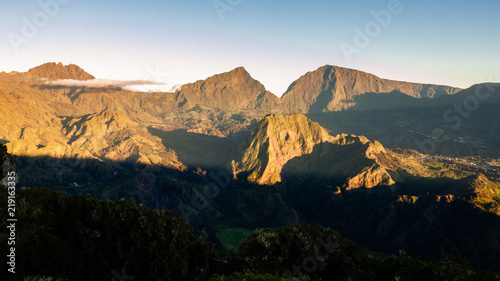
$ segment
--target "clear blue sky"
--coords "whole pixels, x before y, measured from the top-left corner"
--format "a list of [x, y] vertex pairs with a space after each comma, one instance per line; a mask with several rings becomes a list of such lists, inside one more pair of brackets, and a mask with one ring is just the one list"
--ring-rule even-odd
[[[312, 0], [307, 1], [235, 0], [172, 0], [153, 1], [61, 0], [57, 8], [43, 9], [40, 3], [58, 3], [53, 0], [28, 1], [7, 0], [0, 3], [0, 71], [25, 71], [34, 66], [51, 61], [77, 64], [98, 78], [117, 79], [147, 79], [176, 84], [190, 82], [243, 66], [270, 91], [281, 97], [290, 83], [306, 72], [327, 64], [359, 69], [388, 79], [441, 84], [463, 87], [486, 81], [500, 81], [500, 0], [473, 1], [457, 0], [453, 1], [401, 0], [397, 14], [393, 13], [389, 22], [372, 31], [371, 41], [347, 59], [340, 46], [355, 46], [356, 27], [363, 30], [375, 19], [371, 12], [385, 10], [392, 0], [350, 1]], [[37, 31], [23, 34], [23, 28], [34, 23]], [[213, 3], [231, 9], [224, 12], [217, 11]]]

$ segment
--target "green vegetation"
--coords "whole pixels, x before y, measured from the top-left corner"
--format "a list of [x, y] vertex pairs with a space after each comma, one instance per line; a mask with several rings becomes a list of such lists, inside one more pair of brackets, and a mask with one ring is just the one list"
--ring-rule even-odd
[[244, 112], [240, 111], [233, 111], [231, 115], [231, 118], [236, 121], [241, 123], [244, 122], [245, 122], [246, 116], [246, 114]]
[[248, 237], [252, 234], [252, 231], [247, 229], [237, 228], [222, 227], [218, 229], [217, 233], [217, 237], [226, 250], [233, 251], [237, 250], [239, 247], [242, 240]]
[[393, 151], [395, 156], [401, 160], [397, 163], [391, 163], [393, 168], [403, 167], [411, 174], [416, 176], [425, 177], [459, 179], [479, 174], [483, 174], [491, 180], [496, 181], [500, 176], [500, 171], [495, 167], [496, 163], [494, 159], [483, 158], [478, 156], [474, 157], [455, 158], [453, 157], [441, 155], [434, 155], [434, 156], [422, 154], [412, 150], [408, 150], [394, 149]]
[[[122, 272], [122, 268], [129, 276], [140, 276], [144, 280], [166, 279], [171, 280], [194, 280], [200, 270], [208, 265], [207, 257], [212, 255], [212, 245], [204, 234], [199, 240], [194, 238], [192, 227], [181, 217], [172, 211], [156, 210], [135, 206], [133, 202], [125, 200], [116, 202], [104, 201], [78, 195], [66, 197], [60, 193], [40, 188], [32, 188], [18, 191], [16, 198], [16, 213], [18, 221], [16, 228], [16, 255], [18, 259], [16, 266], [18, 270], [17, 277], [42, 275], [73, 280], [109, 280], [113, 278], [112, 271]], [[7, 211], [4, 206], [7, 201], [6, 190], [2, 186], [0, 196], [0, 217], [7, 218]], [[5, 234], [0, 237], [0, 251], [5, 254], [8, 248]], [[0, 225], [2, 233], [7, 230], [4, 220]], [[6, 265], [6, 256], [2, 254], [1, 263]]]
[[[406, 256], [405, 252], [400, 250], [400, 255], [393, 255], [383, 258], [375, 258], [373, 254], [354, 245], [342, 237], [335, 231], [316, 224], [308, 225], [304, 227], [298, 224], [293, 224], [280, 229], [270, 230], [256, 229], [248, 239], [243, 240], [236, 259], [240, 259], [245, 271], [250, 269], [258, 276], [269, 274], [266, 279], [253, 279], [244, 275], [236, 275], [248, 277], [239, 280], [387, 280], [421, 280], [425, 281], [460, 280], [468, 281], [481, 280], [500, 280], [500, 268], [478, 272], [473, 269], [465, 259], [448, 256], [437, 262], [428, 262], [416, 257]], [[218, 280], [237, 280], [232, 275], [227, 279], [217, 276]], [[280, 279], [278, 275], [285, 279]]]
[[[427, 281], [440, 280], [500, 280], [500, 269], [477, 272], [464, 260], [448, 256], [437, 262], [424, 261], [419, 258], [407, 256], [403, 253], [377, 259], [373, 254], [354, 245], [333, 230], [316, 224], [306, 225], [292, 224], [279, 229], [256, 229], [248, 236], [249, 230], [237, 228], [221, 228], [218, 233], [223, 244], [235, 252], [217, 253], [208, 239], [206, 231], [197, 236], [190, 225], [181, 217], [171, 211], [154, 210], [134, 205], [131, 201], [123, 200], [115, 202], [99, 200], [80, 195], [64, 196], [58, 192], [40, 188], [30, 188], [17, 191], [16, 198], [18, 224], [16, 230], [17, 280], [110, 280], [114, 277], [113, 273], [135, 276], [134, 280], [193, 280], [226, 281], [246, 280], [250, 281], [319, 280], [423, 280]], [[6, 222], [1, 222], [0, 251], [7, 252]], [[6, 189], [0, 186], [0, 216], [6, 217]], [[239, 239], [247, 235], [241, 242], [240, 248], [236, 249]], [[6, 258], [2, 255], [0, 262], [5, 264]]]

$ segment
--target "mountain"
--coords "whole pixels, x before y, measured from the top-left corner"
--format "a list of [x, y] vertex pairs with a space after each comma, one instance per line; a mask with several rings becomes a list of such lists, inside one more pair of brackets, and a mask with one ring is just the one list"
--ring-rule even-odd
[[267, 91], [261, 83], [253, 79], [244, 68], [240, 67], [228, 72], [216, 75], [194, 83], [184, 85], [176, 93], [176, 102], [184, 108], [190, 108], [197, 104], [213, 108], [232, 110], [248, 109], [292, 113], [315, 113], [327, 111], [338, 111], [353, 107], [358, 104], [357, 97], [367, 94], [376, 94], [396, 92], [402, 93], [404, 97], [422, 99], [429, 98], [433, 99], [445, 95], [451, 95], [456, 93], [461, 89], [445, 86], [402, 82], [385, 79], [360, 71], [328, 65], [306, 74], [293, 82], [283, 96], [279, 98]]
[[500, 112], [498, 108], [500, 104], [500, 83], [484, 83], [475, 85], [451, 95], [446, 95], [432, 99], [419, 99], [407, 96], [399, 92], [360, 95], [355, 98], [357, 104], [349, 110], [338, 112], [327, 112], [308, 114], [309, 118], [335, 133], [362, 134], [369, 138], [379, 140], [386, 148], [393, 148], [414, 149], [426, 154], [439, 155], [447, 155], [456, 157], [477, 156], [492, 158], [500, 158]]
[[[500, 257], [499, 234], [500, 216], [494, 212], [479, 208], [477, 202], [470, 199], [469, 195], [446, 191], [436, 194], [430, 187], [451, 187], [462, 184], [470, 179], [455, 180], [431, 179], [426, 180], [421, 178], [414, 180], [408, 179], [392, 192], [385, 191], [381, 189], [360, 195], [341, 193], [335, 197], [329, 194], [327, 190], [311, 198], [304, 197], [309, 193], [303, 192], [297, 195], [295, 201], [299, 211], [307, 216], [308, 220], [332, 227], [359, 244], [368, 246], [372, 250], [380, 252], [396, 252], [402, 249], [410, 255], [414, 255], [430, 259], [438, 259], [446, 254], [450, 254], [467, 258], [473, 265], [486, 268], [500, 264]], [[498, 206], [498, 196], [494, 204]], [[417, 192], [407, 192], [412, 189]]]
[[267, 184], [271, 185], [281, 181], [280, 175], [282, 167], [292, 158], [311, 153], [315, 145], [334, 139], [325, 130], [316, 123], [312, 122], [306, 117], [300, 114], [281, 115], [277, 114], [269, 114], [260, 123], [253, 135], [248, 147], [240, 161], [233, 163], [233, 172], [237, 177], [261, 184]]
[[334, 66], [326, 65], [304, 75], [292, 83], [282, 97], [284, 112], [316, 113], [327, 111], [340, 111], [357, 105], [354, 99], [357, 96], [372, 93], [389, 93], [395, 91], [401, 92], [411, 97], [420, 98], [435, 98], [440, 96], [454, 94], [461, 89], [446, 86], [412, 83], [382, 79], [374, 75], [360, 71]]
[[[78, 182], [87, 184], [102, 181], [124, 173], [131, 167], [143, 165], [154, 165], [160, 167], [167, 167], [174, 170], [181, 170], [185, 169], [184, 165], [179, 161], [174, 151], [165, 148], [158, 137], [152, 135], [138, 123], [133, 121], [123, 112], [105, 112], [87, 115], [80, 117], [65, 117], [60, 120], [61, 127], [59, 132], [53, 126], [48, 134], [42, 129], [34, 127], [23, 128], [22, 135], [19, 139], [7, 143], [10, 152], [17, 156], [22, 168], [23, 177], [21, 179], [21, 184], [52, 185], [64, 185], [69, 183]], [[37, 159], [37, 161], [29, 161], [29, 159]]]
[[462, 104], [466, 111], [475, 111], [475, 107], [480, 104], [485, 104], [500, 103], [500, 83], [480, 83], [458, 92], [456, 94], [448, 96], [443, 96], [438, 99], [433, 100], [434, 105], [451, 105], [455, 103]]
[[[409, 106], [416, 103], [411, 100], [405, 102], [405, 98], [435, 97], [453, 93], [458, 89], [442, 86], [426, 85], [385, 80], [363, 72], [330, 66], [326, 66], [305, 75], [294, 82], [281, 99], [269, 92], [242, 67], [192, 83], [184, 85], [174, 93], [149, 94], [127, 91], [114, 88], [82, 88], [67, 86], [46, 85], [43, 79], [93, 79], [94, 77], [75, 65], [64, 66], [60, 63], [48, 63], [31, 69], [26, 73], [1, 73], [0, 78], [0, 86], [4, 92], [29, 103], [25, 106], [36, 116], [51, 111], [58, 116], [78, 116], [95, 113], [105, 110], [124, 111], [134, 119], [159, 124], [171, 119], [168, 113], [176, 112], [176, 116], [183, 115], [195, 108], [225, 111], [246, 111], [256, 116], [252, 119], [256, 121], [268, 113], [298, 112], [309, 113], [339, 110], [352, 107], [359, 110], [371, 110], [376, 103], [380, 107], [400, 107], [403, 102]], [[369, 100], [358, 98], [363, 96], [370, 97], [374, 94], [386, 97], [383, 93], [397, 90], [403, 97], [396, 98]], [[45, 120], [49, 117], [37, 116], [36, 120]], [[185, 120], [193, 117], [184, 115]], [[219, 133], [220, 129], [212, 131]], [[32, 107], [42, 107], [37, 109]]]
[[39, 78], [58, 79], [63, 79], [86, 80], [91, 80], [96, 78], [89, 74], [82, 69], [78, 66], [73, 64], [65, 65], [61, 63], [57, 63], [51, 62], [30, 69], [27, 73], [28, 76]]
[[[316, 93], [325, 89], [343, 89], [344, 93], [351, 88], [351, 94], [358, 93], [353, 99], [352, 110], [323, 112], [324, 104], [320, 106], [320, 113], [308, 113], [308, 117], [335, 134], [364, 135], [370, 139], [380, 141], [385, 147], [414, 149], [434, 154], [438, 153], [457, 156], [474, 155], [493, 156], [500, 155], [498, 132], [500, 123], [496, 107], [499, 97], [498, 84], [481, 84], [451, 95], [452, 90], [446, 87], [389, 81], [363, 72], [330, 66], [323, 67], [316, 71], [308, 73], [293, 83], [285, 96], [280, 99], [269, 92], [242, 67], [184, 86], [175, 93], [160, 93], [152, 94], [127, 91], [114, 88], [86, 88], [46, 85], [45, 80], [32, 76], [81, 79], [93, 77], [75, 65], [64, 66], [60, 63], [48, 63], [24, 73], [0, 73], [0, 119], [4, 125], [0, 127], [0, 140], [5, 143], [25, 142], [38, 147], [29, 150], [32, 156], [40, 156], [48, 142], [54, 142], [69, 147], [68, 140], [72, 138], [63, 127], [66, 120], [110, 112], [116, 112], [143, 126], [167, 132], [176, 130], [231, 139], [240, 142], [256, 129], [262, 117], [271, 112], [294, 111], [312, 111], [295, 102], [289, 103], [292, 96], [295, 101], [301, 99], [302, 105], [310, 103]], [[468, 118], [463, 118], [455, 112], [449, 115], [451, 119], [443, 119], [443, 114], [454, 109], [454, 104], [462, 104], [474, 97], [478, 91], [489, 98], [480, 101], [481, 109], [466, 113]], [[445, 130], [445, 143], [438, 143], [428, 139], [441, 127]], [[175, 147], [170, 136], [169, 143], [150, 142], [155, 144], [151, 151], [159, 151]], [[133, 136], [148, 135], [149, 140], [153, 138], [152, 129]], [[104, 155], [94, 151], [92, 157], [103, 157]], [[379, 91], [389, 91], [391, 87], [400, 89], [385, 93]], [[369, 89], [375, 93], [359, 94]], [[465, 108], [475, 109], [472, 103]], [[455, 129], [460, 120], [460, 130]], [[316, 97], [315, 105], [321, 104]], [[298, 89], [305, 91], [301, 96]], [[438, 97], [434, 98], [420, 98], [416, 97]]]
[[490, 212], [498, 214], [500, 217], [500, 183], [491, 181], [483, 174], [476, 174], [463, 179], [455, 186], [451, 187], [443, 192], [445, 194], [453, 194], [466, 197], [471, 202], [478, 208]]
[[[499, 135], [498, 84], [481, 84], [459, 92], [447, 87], [388, 81], [362, 72], [327, 66], [298, 79], [281, 100], [270, 93], [242, 67], [185, 86], [173, 93], [141, 93], [112, 88], [93, 88], [47, 85], [47, 79], [84, 79], [89, 77], [76, 67], [48, 64], [26, 73], [0, 73], [0, 140], [13, 156], [12, 161], [3, 162], [5, 168], [16, 166], [19, 174], [19, 186], [46, 186], [67, 194], [87, 194], [106, 200], [130, 199], [149, 207], [176, 210], [197, 227], [207, 229], [216, 242], [219, 229], [267, 227], [273, 228], [296, 222], [317, 222], [334, 228], [360, 245], [384, 253], [394, 253], [401, 249], [428, 258], [437, 258], [446, 252], [464, 256], [479, 266], [498, 265], [498, 225], [500, 166], [497, 160], [476, 157], [458, 158], [445, 155], [493, 155], [500, 150]], [[421, 150], [423, 144], [430, 152], [424, 153], [406, 149]], [[299, 113], [283, 114], [288, 111], [304, 111], [306, 116]], [[457, 105], [467, 112], [457, 111]]]
[[[329, 111], [338, 111], [353, 107], [358, 104], [357, 97], [372, 94], [377, 94], [397, 92], [403, 95], [400, 100], [406, 97], [420, 99], [433, 99], [445, 95], [451, 95], [456, 93], [461, 89], [445, 86], [402, 82], [384, 79], [361, 71], [327, 65], [306, 74], [293, 82], [283, 96], [279, 98], [265, 89], [261, 83], [253, 79], [247, 71], [242, 67], [192, 83], [184, 85], [176, 92], [176, 102], [179, 107], [186, 109], [191, 108], [197, 105], [226, 110], [260, 110], [269, 112], [302, 113], [315, 113]], [[392, 105], [398, 102], [392, 101]]]
[[325, 182], [340, 182], [339, 186], [347, 190], [363, 187], [369, 188], [380, 185], [392, 185], [394, 181], [378, 160], [377, 155], [387, 153], [381, 144], [377, 142], [371, 142], [363, 136], [358, 136], [341, 134], [334, 137], [318, 124], [310, 120], [302, 114], [292, 114], [284, 115], [272, 114], [265, 117], [260, 123], [242, 157], [239, 161], [233, 163], [233, 173], [237, 178], [241, 178], [255, 183], [271, 185], [289, 178], [290, 182], [305, 182], [309, 175], [314, 177], [316, 181], [320, 178]]
[[271, 111], [278, 102], [278, 98], [274, 95], [266, 90], [264, 86], [259, 82], [251, 77], [249, 73], [241, 66], [231, 71], [210, 77], [205, 80], [201, 80], [194, 83], [186, 84], [176, 91], [176, 101], [181, 108], [188, 109], [198, 105], [214, 108], [228, 110], [238, 110], [247, 109]]
[[[232, 162], [233, 173], [237, 179], [256, 183], [279, 191], [289, 206], [299, 214], [305, 222], [317, 222], [338, 230], [348, 238], [373, 250], [386, 253], [405, 249], [410, 255], [417, 255], [436, 260], [446, 252], [468, 257], [474, 265], [490, 265], [500, 263], [498, 252], [498, 227], [492, 227], [500, 222], [500, 186], [496, 180], [498, 174], [487, 176], [480, 174], [489, 170], [477, 170], [476, 164], [471, 164], [470, 172], [461, 161], [421, 155], [415, 152], [399, 153], [386, 149], [379, 143], [360, 136], [341, 134], [332, 137], [324, 128], [300, 114], [270, 114], [263, 119], [249, 140], [241, 157]], [[474, 230], [467, 227], [464, 222], [474, 226]], [[483, 240], [476, 233], [481, 233]]]

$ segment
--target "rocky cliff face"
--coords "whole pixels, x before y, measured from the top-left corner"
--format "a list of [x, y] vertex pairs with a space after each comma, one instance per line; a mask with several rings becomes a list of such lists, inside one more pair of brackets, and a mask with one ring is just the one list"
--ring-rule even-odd
[[500, 215], [500, 183], [491, 181], [484, 174], [476, 174], [460, 180], [459, 183], [443, 191], [443, 194], [451, 194], [462, 197], [479, 209]]
[[326, 185], [334, 183], [346, 190], [364, 187], [369, 188], [376, 186], [394, 184], [393, 180], [377, 158], [378, 154], [387, 153], [379, 142], [371, 142], [363, 136], [343, 135], [332, 136], [323, 128], [303, 115], [299, 114], [291, 114], [287, 115], [271, 114], [263, 119], [254, 133], [251, 141], [242, 158], [233, 163], [233, 172], [236, 177], [248, 180], [255, 183], [271, 185], [288, 179], [289, 182], [300, 182], [304, 183], [308, 180], [321, 181]]
[[270, 114], [263, 119], [254, 133], [252, 139], [241, 160], [233, 163], [233, 171], [235, 175], [260, 184], [267, 184], [271, 185], [281, 181], [280, 173], [283, 166], [292, 158], [311, 153], [315, 145], [327, 141], [333, 140], [326, 130], [317, 124], [311, 121], [301, 114], [282, 115], [278, 114]]
[[27, 127], [23, 128], [21, 137], [7, 144], [10, 152], [17, 156], [22, 163], [25, 174], [22, 179], [23, 184], [35, 185], [62, 185], [74, 182], [93, 182], [110, 178], [119, 173], [124, 173], [127, 167], [123, 167], [115, 163], [127, 166], [146, 165], [170, 168], [174, 170], [184, 170], [184, 166], [178, 159], [175, 152], [164, 147], [160, 138], [150, 134], [147, 129], [131, 119], [123, 112], [104, 111], [100, 113], [85, 115], [81, 117], [65, 117], [60, 120], [60, 132], [53, 126], [50, 131], [35, 127]]
[[354, 98], [360, 95], [397, 92], [409, 97], [418, 98], [435, 98], [445, 95], [455, 94], [461, 89], [445, 86], [404, 82], [382, 79], [374, 75], [360, 71], [327, 65], [304, 75], [292, 83], [282, 98], [278, 98], [273, 94], [267, 91], [261, 83], [253, 79], [244, 68], [240, 67], [228, 72], [212, 76], [204, 80], [184, 85], [176, 93], [176, 102], [183, 108], [190, 108], [198, 104], [214, 108], [230, 110], [247, 109], [289, 113], [315, 113], [329, 111], [339, 111], [356, 106], [358, 102]]
[[266, 90], [264, 86], [258, 81], [252, 78], [242, 66], [231, 71], [224, 73], [215, 75], [206, 79], [192, 83], [183, 85], [180, 89], [176, 91], [176, 101], [181, 108], [189, 109], [197, 105], [227, 110], [256, 109], [270, 111], [278, 102], [278, 98]]
[[61, 63], [53, 63], [46, 63], [42, 65], [32, 68], [26, 73], [28, 77], [44, 78], [53, 79], [63, 79], [86, 80], [91, 80], [96, 78], [89, 74], [82, 69], [78, 66], [73, 64], [65, 65]]
[[[363, 136], [345, 135], [330, 136], [327, 131], [301, 114], [286, 115], [270, 114], [261, 121], [242, 157], [233, 163], [233, 172], [237, 178], [264, 185], [273, 185], [272, 190], [279, 190], [282, 195], [307, 222], [315, 222], [332, 227], [351, 239], [374, 250], [382, 252], [396, 252], [402, 248], [410, 254], [436, 259], [447, 253], [469, 257], [474, 265], [490, 266], [499, 262], [500, 257], [497, 253], [499, 248], [498, 229], [499, 216], [500, 186], [483, 175], [475, 175], [463, 178], [452, 179], [440, 178], [442, 171], [435, 171], [421, 163], [386, 149], [376, 141], [370, 141]], [[478, 228], [482, 234], [483, 240], [477, 237]]]
[[420, 98], [431, 98], [457, 93], [460, 89], [444, 86], [403, 82], [384, 79], [361, 71], [326, 65], [314, 71], [307, 73], [292, 83], [286, 92], [282, 97], [283, 108], [284, 112], [315, 113], [329, 111], [338, 111], [352, 107], [356, 105], [354, 98], [355, 96], [371, 93], [389, 93], [395, 91], [401, 92], [411, 97]]

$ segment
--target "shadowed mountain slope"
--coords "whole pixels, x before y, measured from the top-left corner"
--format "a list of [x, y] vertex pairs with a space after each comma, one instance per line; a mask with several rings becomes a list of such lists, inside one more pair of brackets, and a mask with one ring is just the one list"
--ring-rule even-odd
[[378, 154], [387, 153], [380, 143], [370, 141], [364, 137], [344, 134], [333, 137], [323, 128], [303, 115], [299, 114], [280, 115], [272, 113], [264, 118], [253, 135], [250, 143], [241, 159], [233, 163], [233, 172], [235, 176], [255, 183], [271, 185], [281, 181], [286, 177], [298, 179], [301, 183], [308, 175], [318, 178], [320, 174], [324, 181], [335, 179], [345, 181], [345, 190], [353, 189], [361, 187], [371, 187], [379, 185], [390, 185], [394, 183], [390, 175], [382, 167], [377, 159]]
[[284, 110], [286, 112], [315, 113], [327, 111], [337, 111], [349, 108], [356, 105], [354, 97], [368, 93], [388, 93], [394, 91], [398, 91], [411, 97], [420, 98], [435, 98], [444, 95], [454, 94], [460, 90], [452, 87], [435, 85], [404, 82], [382, 79], [374, 75], [360, 71], [334, 66], [326, 65], [314, 71], [307, 73], [292, 83], [282, 98]]

